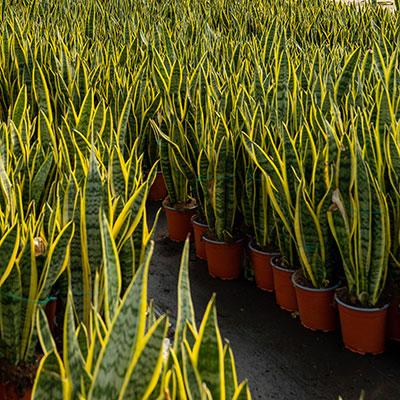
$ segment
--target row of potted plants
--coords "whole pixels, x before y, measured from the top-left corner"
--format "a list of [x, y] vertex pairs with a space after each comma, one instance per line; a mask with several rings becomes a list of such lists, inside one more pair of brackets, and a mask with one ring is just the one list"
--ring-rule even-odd
[[[296, 72], [284, 49], [276, 48], [275, 60], [279, 60], [275, 73], [282, 86], [276, 89], [276, 101], [287, 111], [274, 121], [266, 120], [260, 105], [254, 105], [252, 120], [242, 123], [241, 130], [218, 109], [222, 103], [220, 99], [202, 109], [200, 100], [193, 100], [189, 108], [190, 118], [179, 120], [179, 110], [184, 106], [166, 94], [160, 108], [158, 122], [150, 121], [159, 142], [161, 161], [168, 197], [164, 200], [171, 239], [179, 242], [191, 228], [190, 221], [193, 217], [197, 255], [207, 259], [210, 274], [225, 279], [233, 279], [239, 277], [244, 239], [240, 232], [241, 226], [256, 240], [249, 244], [256, 264], [257, 250], [279, 251], [283, 256], [275, 262], [276, 275], [287, 276], [285, 286], [297, 288], [288, 299], [277, 298], [279, 304], [285, 309], [295, 309], [298, 301], [303, 326], [326, 331], [335, 329], [337, 324], [333, 297], [338, 305], [345, 345], [353, 351], [378, 354], [383, 351], [389, 302], [383, 293], [386, 284], [395, 286], [398, 273], [398, 239], [400, 232], [397, 208], [398, 204], [399, 138], [395, 116], [389, 106], [394, 102], [390, 76], [371, 75], [370, 71], [388, 68], [379, 56], [380, 50], [376, 43], [373, 53], [366, 53], [361, 61], [361, 49], [357, 49], [348, 57], [339, 73], [326, 110], [316, 103], [311, 104], [309, 111], [295, 129], [286, 118], [299, 107], [287, 101], [289, 77]], [[364, 90], [374, 81], [379, 100], [364, 99], [365, 107], [376, 107], [381, 114], [365, 113], [349, 103], [356, 90], [356, 77], [360, 82], [357, 90]], [[204, 112], [207, 116], [207, 124], [194, 130], [188, 121], [199, 119]], [[185, 220], [180, 233], [172, 214]], [[213, 90], [206, 80], [205, 89], [208, 97], [213, 98]], [[356, 328], [346, 328], [345, 321], [350, 318]], [[311, 310], [305, 311], [306, 303], [312, 295]], [[398, 319], [398, 311], [392, 306], [390, 315]], [[280, 287], [279, 279], [275, 277], [276, 286]], [[313, 322], [319, 313], [321, 320]], [[181, 68], [176, 60], [174, 68]], [[177, 80], [178, 89], [183, 82]], [[342, 281], [344, 287], [337, 291]], [[371, 324], [377, 322], [376, 330]]]
[[[285, 221], [291, 228], [291, 243], [298, 251], [297, 257], [302, 268], [297, 270], [287, 263], [287, 259], [281, 256], [276, 247], [269, 251], [259, 245], [257, 239], [250, 236], [247, 240], [243, 235], [235, 241], [219, 240], [215, 233], [215, 240], [208, 238], [213, 235], [208, 225], [198, 222], [200, 216], [194, 207], [184, 210], [178, 210], [164, 204], [167, 216], [171, 239], [180, 242], [184, 235], [193, 231], [197, 257], [208, 261], [209, 274], [224, 279], [236, 279], [241, 273], [242, 249], [247, 244], [252, 264], [255, 270], [255, 279], [258, 287], [267, 291], [275, 291], [277, 302], [283, 309], [290, 311], [299, 311], [302, 324], [312, 330], [332, 331], [338, 328], [337, 302], [341, 322], [343, 339], [346, 346], [354, 352], [379, 354], [384, 351], [386, 333], [388, 302], [382, 304], [380, 296], [384, 287], [387, 271], [390, 242], [388, 235], [390, 222], [388, 208], [381, 190], [376, 184], [370, 174], [368, 164], [362, 160], [360, 147], [353, 142], [353, 152], [351, 171], [355, 171], [355, 176], [351, 179], [362, 187], [360, 191], [352, 195], [360, 202], [364, 201], [371, 208], [364, 213], [359, 212], [354, 209], [347, 210], [340, 195], [339, 189], [329, 190], [331, 198], [325, 193], [321, 194], [326, 208], [319, 201], [316, 208], [327, 214], [314, 219], [314, 226], [306, 214], [314, 212], [309, 208], [305, 213], [303, 208], [310, 206], [304, 200], [305, 195], [300, 186], [295, 198], [293, 221]], [[367, 265], [364, 273], [357, 271], [355, 265], [359, 264], [360, 250], [353, 238], [356, 233], [350, 231], [349, 223], [355, 229], [361, 230], [362, 214], [379, 215], [379, 221], [368, 218], [370, 225], [362, 225], [363, 232], [368, 229], [371, 242], [366, 249], [371, 255], [371, 265]], [[400, 340], [396, 327], [400, 321], [396, 303], [397, 298], [392, 298], [391, 315], [388, 328], [388, 338]], [[338, 248], [343, 258], [343, 271], [337, 268], [338, 259], [332, 255]], [[309, 238], [321, 239], [319, 243], [307, 244], [304, 229], [308, 229]], [[321, 258], [321, 253], [329, 254], [330, 260], [324, 265]], [[379, 247], [371, 241], [379, 239], [378, 233], [382, 235]], [[373, 200], [368, 203], [361, 197], [365, 194]], [[314, 283], [308, 276], [320, 279], [320, 283]], [[381, 256], [381, 260], [372, 252], [375, 248]], [[344, 149], [337, 157], [347, 157]], [[380, 209], [372, 209], [372, 204], [380, 204]], [[376, 297], [370, 301], [368, 293], [373, 293]], [[262, 181], [267, 182], [269, 177], [266, 172]], [[321, 227], [321, 219], [325, 224], [325, 232]], [[258, 148], [258, 155], [267, 156]], [[353, 244], [350, 253], [347, 247], [349, 243]], [[175, 232], [181, 228], [181, 236]], [[359, 288], [362, 283], [367, 290]], [[379, 300], [382, 305], [374, 307]], [[376, 279], [376, 274], [381, 274], [380, 279]], [[276, 215], [283, 210], [275, 210]], [[169, 213], [175, 214], [173, 220]], [[375, 267], [376, 272], [370, 270]], [[344, 276], [339, 275], [344, 271]], [[251, 143], [253, 147], [258, 145]]]

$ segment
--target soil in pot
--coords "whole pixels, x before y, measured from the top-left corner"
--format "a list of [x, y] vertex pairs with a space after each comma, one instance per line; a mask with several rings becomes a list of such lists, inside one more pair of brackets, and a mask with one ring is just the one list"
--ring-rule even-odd
[[241, 265], [244, 242], [244, 238], [239, 236], [234, 236], [231, 241], [228, 242], [218, 241], [215, 234], [209, 230], [203, 233], [203, 237], [205, 244], [209, 274], [213, 277], [217, 277], [226, 280], [236, 279], [240, 276], [241, 270]]
[[191, 217], [191, 219], [193, 227], [195, 243], [196, 255], [199, 258], [203, 260], [207, 260], [206, 250], [205, 247], [205, 243], [202, 237], [202, 235], [207, 229], [208, 231], [208, 225], [202, 221], [201, 221], [199, 213]]
[[167, 191], [165, 183], [162, 172], [158, 171], [156, 175], [155, 179], [151, 187], [150, 188], [148, 195], [148, 200], [153, 201], [158, 201], [162, 200], [166, 197], [167, 193]]
[[339, 315], [342, 333], [342, 337], [345, 347], [354, 352], [361, 354], [371, 353], [375, 355], [383, 353], [385, 349], [386, 330], [387, 320], [387, 313], [389, 304], [385, 304], [384, 300], [374, 306], [364, 307], [353, 297], [348, 295], [347, 288], [341, 288], [336, 291], [335, 298], [339, 308]]
[[296, 295], [299, 311], [300, 318], [302, 325], [311, 330], [319, 330], [326, 332], [336, 330], [338, 326], [338, 315], [335, 303], [334, 296], [335, 290], [340, 286], [340, 281], [335, 285], [322, 289], [315, 289], [312, 285], [304, 276], [303, 272], [300, 270], [292, 275], [292, 280], [295, 287]]
[[388, 309], [387, 324], [387, 338], [396, 341], [400, 341], [400, 284], [392, 282], [388, 286], [388, 293], [390, 300], [390, 304]]
[[271, 264], [273, 268], [274, 286], [277, 304], [283, 309], [291, 312], [298, 311], [298, 307], [295, 289], [291, 278], [294, 272], [298, 270], [291, 269], [285, 261], [283, 257], [273, 257], [271, 260]]
[[185, 241], [188, 234], [191, 234], [191, 240], [193, 240], [193, 230], [191, 222], [191, 218], [196, 212], [196, 203], [194, 199], [190, 200], [189, 202], [184, 204], [180, 203], [172, 205], [171, 204], [168, 196], [162, 203], [166, 214], [169, 236], [172, 241], [180, 242]]
[[15, 366], [6, 359], [0, 359], [0, 400], [28, 400], [31, 398], [31, 394], [37, 370], [39, 366], [42, 355], [37, 354], [32, 365], [25, 362], [20, 362], [18, 366]]
[[251, 261], [254, 267], [255, 279], [257, 285], [261, 290], [272, 292], [274, 289], [274, 282], [271, 261], [272, 258], [277, 256], [280, 254], [278, 249], [273, 246], [268, 246], [264, 247], [257, 245], [253, 239], [248, 245]]

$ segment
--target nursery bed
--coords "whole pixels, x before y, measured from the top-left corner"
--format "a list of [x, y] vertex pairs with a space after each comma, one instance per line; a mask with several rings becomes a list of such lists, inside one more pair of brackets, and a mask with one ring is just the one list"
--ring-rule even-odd
[[[292, 318], [290, 313], [282, 310], [276, 305], [273, 294], [261, 291], [254, 283], [241, 279], [233, 281], [224, 281], [215, 279], [208, 275], [206, 262], [197, 259], [192, 245], [190, 259], [190, 277], [193, 300], [197, 318], [201, 317], [213, 292], [217, 292], [217, 307], [219, 324], [223, 337], [229, 338], [234, 353], [240, 380], [248, 378], [253, 399], [308, 400], [337, 399], [340, 394], [344, 400], [358, 400], [362, 388], [366, 393], [365, 400], [395, 400], [400, 398], [400, 343], [388, 342], [386, 352], [379, 356], [362, 356], [347, 351], [342, 343], [339, 330], [332, 333], [323, 333], [313, 332], [303, 327], [298, 319]], [[149, 297], [154, 299], [158, 308], [169, 312], [172, 319], [176, 318], [176, 287], [183, 244], [175, 243], [169, 240], [164, 212], [161, 213], [155, 236], [155, 249], [150, 270], [149, 285]], [[148, 219], [152, 220], [161, 203], [148, 203]]]

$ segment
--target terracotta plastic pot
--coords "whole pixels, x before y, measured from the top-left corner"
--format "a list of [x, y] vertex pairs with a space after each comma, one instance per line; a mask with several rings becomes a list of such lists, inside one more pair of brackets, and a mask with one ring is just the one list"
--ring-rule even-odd
[[23, 397], [18, 396], [17, 392], [14, 387], [14, 386], [10, 385], [0, 384], [0, 400], [30, 400], [32, 395], [32, 389], [28, 390]]
[[57, 304], [57, 300], [52, 300], [48, 302], [45, 308], [45, 312], [49, 325], [50, 329], [52, 334], [54, 334], [55, 329], [55, 325], [54, 323], [56, 312]]
[[224, 242], [216, 241], [210, 239], [203, 235], [203, 239], [205, 243], [209, 274], [215, 278], [216, 277], [226, 280], [235, 279], [239, 277], [241, 270], [242, 253], [243, 249], [244, 240], [243, 238], [232, 244], [228, 244]]
[[374, 308], [370, 309], [351, 306], [341, 301], [335, 293], [335, 299], [339, 307], [339, 315], [342, 333], [342, 337], [345, 347], [354, 352], [361, 354], [371, 353], [375, 355], [383, 353], [385, 348], [386, 331], [388, 304], [380, 308]]
[[196, 206], [178, 211], [174, 208], [163, 204], [164, 209], [166, 214], [169, 236], [172, 241], [179, 242], [185, 241], [188, 234], [191, 233], [191, 240], [193, 240], [193, 230], [191, 222], [191, 218], [196, 212], [197, 207]]
[[392, 300], [388, 309], [387, 322], [387, 338], [393, 340], [400, 341], [400, 311], [399, 307], [400, 297], [396, 296], [392, 298]]
[[338, 315], [334, 299], [335, 289], [340, 286], [341, 282], [336, 285], [329, 288], [322, 289], [310, 288], [304, 286], [295, 281], [300, 271], [298, 271], [292, 275], [292, 281], [295, 287], [297, 301], [302, 325], [311, 330], [319, 330], [326, 332], [336, 330], [338, 326]]
[[298, 307], [295, 289], [291, 278], [293, 274], [297, 270], [290, 270], [279, 266], [275, 263], [276, 257], [271, 258], [271, 263], [273, 270], [274, 286], [277, 304], [283, 309], [291, 312], [298, 311]]
[[279, 252], [271, 253], [266, 252], [258, 250], [254, 247], [254, 241], [250, 241], [248, 244], [249, 251], [251, 260], [254, 267], [255, 276], [255, 280], [258, 287], [263, 290], [271, 292], [274, 290], [274, 282], [271, 261], [272, 258], [279, 255]]
[[208, 225], [200, 223], [201, 222], [196, 221], [196, 216], [198, 215], [191, 216], [191, 220], [193, 227], [195, 244], [196, 256], [201, 259], [203, 260], [207, 260], [206, 250], [205, 247], [205, 243], [202, 237], [202, 233], [209, 229]]
[[165, 183], [162, 172], [160, 170], [156, 175], [155, 179], [151, 187], [150, 188], [148, 196], [148, 200], [153, 201], [157, 201], [162, 200], [166, 197], [167, 193], [167, 191]]

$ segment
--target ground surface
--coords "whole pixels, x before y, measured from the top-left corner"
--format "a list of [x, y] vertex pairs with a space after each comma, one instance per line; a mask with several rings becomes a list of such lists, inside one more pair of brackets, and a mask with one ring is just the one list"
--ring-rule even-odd
[[[400, 343], [388, 343], [385, 354], [378, 356], [363, 356], [355, 354], [345, 349], [342, 343], [339, 331], [331, 333], [316, 333], [302, 327], [299, 320], [292, 318], [290, 313], [282, 310], [276, 305], [274, 295], [262, 291], [256, 287], [255, 283], [241, 279], [234, 281], [224, 281], [215, 279], [208, 275], [206, 262], [196, 259], [192, 243], [190, 260], [190, 277], [192, 294], [198, 325], [213, 292], [217, 292], [217, 306], [219, 326], [223, 337], [228, 338], [232, 346], [237, 366], [238, 378], [242, 380], [248, 378], [253, 399], [306, 400], [336, 400], [340, 394], [344, 400], [358, 400], [361, 389], [366, 391], [365, 400], [400, 400]], [[169, 312], [174, 322], [176, 317], [177, 284], [181, 252], [183, 245], [169, 241], [165, 216], [162, 211], [155, 236], [155, 249], [150, 270], [149, 285], [149, 295], [160, 309]], [[148, 203], [149, 220], [151, 221], [161, 203]]]

